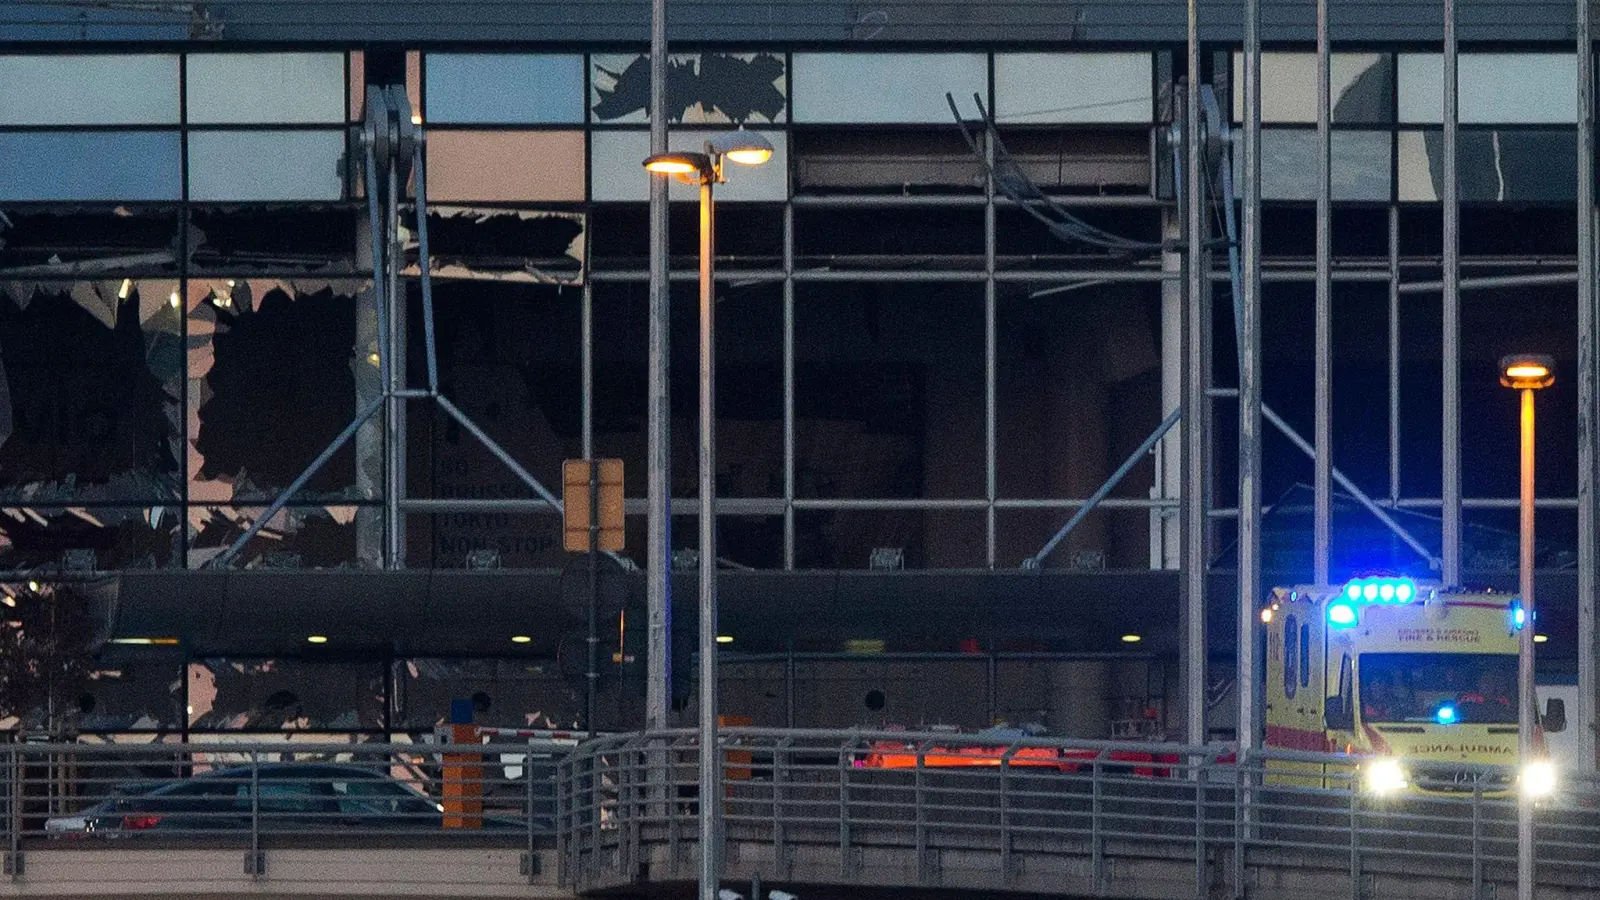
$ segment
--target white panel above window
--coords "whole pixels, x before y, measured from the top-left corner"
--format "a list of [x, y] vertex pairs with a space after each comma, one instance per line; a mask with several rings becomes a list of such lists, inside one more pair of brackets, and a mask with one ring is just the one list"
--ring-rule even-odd
[[345, 58], [343, 53], [206, 53], [187, 56], [187, 98], [189, 122], [196, 124], [288, 124], [343, 123], [346, 113]]
[[188, 137], [189, 182], [190, 198], [198, 202], [257, 201], [335, 201], [343, 198], [345, 138], [343, 131], [213, 131], [191, 132]]
[[1009, 124], [1108, 123], [1150, 123], [1153, 118], [1152, 56], [1148, 53], [1000, 53], [994, 58], [995, 112], [998, 122]]
[[[591, 159], [590, 174], [592, 199], [596, 202], [647, 201], [651, 176], [642, 166], [649, 153], [649, 132], [631, 131], [594, 131], [591, 135]], [[729, 162], [725, 164], [726, 183], [715, 186], [715, 197], [718, 202], [758, 201], [781, 202], [788, 198], [788, 135], [782, 132], [760, 131], [774, 145], [774, 155], [767, 163], [757, 166], [744, 166]], [[675, 129], [669, 133], [669, 149], [676, 151], [701, 151], [706, 138], [718, 131], [701, 132]], [[692, 201], [698, 198], [698, 187], [671, 179], [670, 198], [675, 201]]]
[[[1458, 117], [1461, 124], [1574, 124], [1576, 120], [1576, 57], [1569, 53], [1473, 53], [1460, 55], [1458, 65]], [[1443, 119], [1443, 58], [1441, 54], [1400, 54], [1398, 67], [1399, 119], [1404, 124], [1441, 124]]]
[[179, 59], [176, 55], [34, 55], [0, 56], [0, 125], [112, 125], [177, 124], [180, 120]]
[[796, 123], [848, 124], [853, 123], [953, 123], [954, 119], [945, 95], [952, 95], [964, 115], [977, 116], [972, 96], [988, 97], [988, 58], [981, 53], [796, 53], [792, 59], [791, 120]]

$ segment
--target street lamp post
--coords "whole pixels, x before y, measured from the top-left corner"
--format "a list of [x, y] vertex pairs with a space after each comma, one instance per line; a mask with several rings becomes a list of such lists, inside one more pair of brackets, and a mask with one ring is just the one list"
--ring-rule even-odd
[[[1534, 555], [1535, 416], [1534, 392], [1554, 383], [1553, 360], [1546, 355], [1516, 354], [1501, 359], [1501, 384], [1520, 392], [1519, 604], [1522, 618], [1518, 636], [1518, 728], [1519, 761], [1525, 778], [1533, 761], [1535, 724], [1537, 718], [1534, 659], [1536, 626], [1533, 573]], [[1534, 872], [1533, 837], [1533, 795], [1525, 784], [1518, 805], [1518, 900], [1533, 900]]]
[[744, 165], [760, 165], [771, 159], [774, 148], [764, 137], [742, 130], [716, 135], [704, 143], [704, 152], [655, 154], [643, 161], [646, 169], [656, 175], [672, 175], [699, 186], [699, 527], [699, 803], [699, 833], [700, 857], [698, 893], [700, 900], [717, 900], [721, 868], [718, 822], [722, 805], [718, 801], [721, 769], [717, 749], [717, 621], [714, 462], [714, 243], [714, 185], [725, 181], [723, 166], [725, 160]]

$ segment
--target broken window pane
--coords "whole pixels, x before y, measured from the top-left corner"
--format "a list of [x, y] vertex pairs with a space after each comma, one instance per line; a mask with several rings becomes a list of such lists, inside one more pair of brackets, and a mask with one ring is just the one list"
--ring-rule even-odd
[[1101, 123], [1108, 122], [1149, 123], [1153, 113], [1153, 83], [1150, 53], [998, 53], [994, 59], [995, 117], [1002, 124]]
[[[290, 507], [279, 511], [262, 530], [246, 544], [231, 563], [238, 568], [283, 569], [324, 569], [357, 566], [357, 518], [381, 516], [381, 508], [348, 506]], [[189, 568], [203, 568], [233, 544], [266, 511], [266, 507], [191, 506], [188, 513], [189, 546], [187, 564]]]
[[976, 498], [984, 496], [984, 309], [980, 287], [966, 284], [827, 283], [797, 285], [795, 339], [796, 493], [802, 497]]
[[358, 245], [358, 221], [365, 219], [365, 211], [352, 206], [270, 206], [192, 207], [190, 213], [189, 248], [191, 273], [227, 274], [254, 272], [346, 274], [355, 272], [357, 255], [368, 248]]
[[431, 123], [513, 124], [583, 123], [583, 56], [577, 55], [490, 54], [458, 54], [428, 53], [426, 59], [426, 120]]
[[[596, 131], [591, 134], [592, 168], [591, 177], [593, 201], [648, 201], [649, 179], [653, 177], [641, 165], [649, 153], [649, 132], [630, 131]], [[715, 195], [717, 202], [764, 201], [780, 202], [787, 199], [788, 134], [780, 131], [761, 131], [761, 135], [774, 146], [774, 154], [767, 163], [756, 166], [726, 165], [727, 182], [716, 187]], [[676, 151], [702, 152], [706, 139], [717, 132], [674, 130], [669, 135], [669, 149]], [[698, 196], [698, 187], [671, 179], [669, 193], [673, 201], [696, 201]]]
[[[1339, 130], [1332, 133], [1331, 192], [1333, 200], [1387, 202], [1391, 193], [1391, 132]], [[1305, 129], [1264, 129], [1262, 135], [1262, 197], [1268, 200], [1314, 200], [1317, 192], [1317, 132]], [[1240, 156], [1235, 155], [1235, 194], [1240, 190]]]
[[988, 58], [982, 53], [795, 53], [792, 60], [793, 121], [799, 123], [952, 123], [954, 117], [945, 97], [952, 94], [964, 116], [980, 117], [972, 98], [988, 96]]
[[[585, 218], [581, 213], [430, 205], [428, 218], [431, 272], [434, 277], [543, 283], [581, 284], [584, 278]], [[406, 274], [416, 276], [419, 247], [414, 208], [406, 214], [408, 233]]]
[[176, 282], [127, 279], [101, 282], [0, 282], [0, 462], [0, 496], [28, 502], [59, 500], [153, 502], [179, 498], [178, 406], [182, 391], [179, 311], [169, 301], [178, 294]]
[[177, 267], [178, 216], [171, 208], [134, 208], [54, 207], [0, 210], [0, 276], [8, 278], [39, 277], [85, 277], [114, 271], [117, 275], [148, 273], [172, 273]]
[[[434, 284], [435, 322], [441, 392], [516, 461], [548, 488], [560, 486], [562, 460], [581, 456], [582, 373], [580, 360], [582, 291], [551, 286], [440, 280]], [[431, 401], [412, 403], [408, 423], [411, 445], [409, 482], [413, 496], [467, 499], [532, 498], [535, 493], [482, 442]], [[409, 355], [414, 383], [425, 383], [423, 330], [413, 327]], [[421, 322], [420, 291], [412, 284], [411, 322]], [[543, 552], [543, 544], [517, 545], [504, 547], [506, 554]], [[450, 544], [449, 553], [467, 546], [463, 537]]]
[[0, 83], [6, 86], [0, 93], [0, 125], [96, 125], [179, 124], [179, 67], [177, 55], [40, 55], [0, 56]]
[[[1577, 138], [1574, 130], [1473, 130], [1458, 132], [1458, 175], [1461, 201], [1546, 201], [1553, 202], [1570, 201], [1576, 192]], [[1399, 133], [1399, 200], [1404, 201], [1438, 201], [1443, 187], [1443, 161], [1442, 134], [1437, 131], [1415, 131]]]
[[198, 201], [340, 200], [344, 195], [345, 132], [331, 131], [303, 131], [191, 132], [188, 137], [190, 199]]
[[183, 665], [175, 655], [148, 653], [149, 648], [139, 648], [145, 651], [136, 658], [109, 658], [89, 674], [85, 689], [77, 701], [76, 729], [81, 733], [102, 732], [176, 732], [183, 727]]
[[1150, 136], [1148, 130], [1031, 129], [1024, 131], [1007, 131], [1001, 139], [1014, 164], [1036, 187], [1049, 190], [1074, 190], [1078, 192], [1109, 193], [1147, 192], [1151, 181]]
[[[1462, 53], [1458, 63], [1458, 119], [1463, 124], [1573, 124], [1576, 120], [1576, 57], [1570, 53]], [[1443, 59], [1441, 54], [1400, 54], [1399, 59], [1399, 122], [1411, 124], [1441, 124], [1443, 116]]]
[[195, 731], [297, 731], [314, 730], [349, 731], [383, 728], [384, 689], [383, 663], [337, 663], [288, 659], [207, 659], [188, 665], [189, 727]]
[[343, 123], [346, 106], [344, 54], [338, 53], [195, 53], [187, 56], [187, 111], [190, 124], [286, 124]]
[[118, 132], [87, 131], [83, 132], [38, 131], [0, 134], [0, 196], [12, 201], [144, 201], [177, 200], [181, 197], [179, 136], [176, 131]]
[[[1389, 54], [1336, 53], [1331, 56], [1329, 69], [1331, 121], [1338, 124], [1389, 124], [1395, 121], [1393, 94], [1394, 74], [1393, 58]], [[1261, 118], [1264, 123], [1315, 123], [1318, 119], [1318, 93], [1316, 54], [1301, 52], [1266, 52], [1261, 55]], [[1233, 121], [1241, 122], [1244, 114], [1244, 57], [1236, 52], [1233, 56]]]
[[[675, 124], [758, 123], [780, 123], [786, 118], [786, 61], [781, 53], [706, 53], [698, 54], [669, 54], [666, 99], [669, 121]], [[608, 123], [649, 122], [650, 86], [650, 60], [647, 54], [596, 54], [591, 57], [591, 105], [594, 121]]]
[[[435, 130], [428, 133], [426, 156], [427, 199], [443, 202], [513, 202], [524, 201], [581, 202], [584, 198], [584, 134], [580, 131], [469, 131]], [[641, 156], [635, 164], [643, 175]]]
[[[358, 282], [243, 280], [189, 281], [188, 421], [190, 500], [225, 504], [237, 500], [269, 500], [291, 483], [344, 429], [356, 414], [357, 367], [374, 368], [366, 349], [357, 354], [356, 295], [366, 287]], [[300, 498], [353, 499], [362, 496], [356, 485], [354, 443], [348, 441], [307, 485]]]
[[516, 728], [558, 729], [572, 727], [581, 715], [583, 699], [551, 660], [415, 659], [396, 661], [394, 678], [397, 712], [395, 726], [400, 729], [428, 732], [449, 721], [452, 699], [471, 698], [475, 699], [475, 724]]
[[179, 559], [181, 507], [56, 507], [10, 506], [0, 508], [0, 569], [21, 570], [44, 567], [89, 571], [161, 568], [176, 565]]

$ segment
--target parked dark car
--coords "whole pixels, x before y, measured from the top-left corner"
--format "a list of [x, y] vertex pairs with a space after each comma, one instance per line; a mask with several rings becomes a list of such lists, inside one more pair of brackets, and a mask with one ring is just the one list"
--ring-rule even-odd
[[[184, 779], [130, 786], [74, 815], [53, 817], [45, 823], [46, 834], [126, 837], [145, 832], [173, 834], [249, 830], [254, 813], [262, 831], [438, 830], [442, 825], [443, 807], [416, 789], [377, 770], [360, 766], [307, 763], [276, 763], [219, 770]], [[485, 825], [511, 824], [486, 820]]]

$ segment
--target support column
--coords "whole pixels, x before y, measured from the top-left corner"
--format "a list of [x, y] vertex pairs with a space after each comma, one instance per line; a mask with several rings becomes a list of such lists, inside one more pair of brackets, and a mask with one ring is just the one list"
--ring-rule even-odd
[[1185, 741], [1198, 745], [1206, 741], [1205, 701], [1207, 678], [1206, 614], [1207, 609], [1208, 527], [1207, 514], [1210, 486], [1207, 476], [1210, 414], [1207, 390], [1209, 381], [1211, 316], [1209, 300], [1209, 266], [1205, 246], [1205, 184], [1201, 161], [1200, 46], [1198, 32], [1198, 0], [1188, 0], [1187, 92], [1184, 131], [1186, 154], [1185, 197], [1187, 265], [1185, 276], [1186, 291], [1182, 509], [1183, 531], [1181, 576], [1184, 626], [1181, 651], [1185, 689]]
[[1443, 188], [1441, 195], [1443, 218], [1442, 404], [1441, 575], [1445, 586], [1458, 586], [1461, 581], [1462, 528], [1462, 490], [1460, 434], [1460, 389], [1459, 182], [1457, 172], [1458, 104], [1457, 75], [1458, 65], [1455, 0], [1444, 0], [1443, 96]]
[[1328, 31], [1327, 0], [1316, 0], [1317, 60], [1317, 119], [1318, 155], [1316, 213], [1315, 284], [1314, 477], [1313, 582], [1320, 586], [1328, 584], [1331, 543], [1332, 433], [1331, 398], [1332, 381], [1331, 170], [1331, 130], [1330, 53]]
[[[1164, 415], [1183, 405], [1184, 353], [1183, 329], [1185, 286], [1182, 276], [1184, 256], [1172, 249], [1161, 254], [1162, 270], [1167, 277], [1160, 283], [1161, 295], [1160, 355], [1161, 365], [1161, 408]], [[1151, 496], [1164, 500], [1177, 500], [1181, 497], [1183, 426], [1180, 422], [1155, 446], [1155, 485]], [[1149, 564], [1152, 569], [1177, 570], [1180, 560], [1181, 516], [1169, 507], [1150, 510], [1151, 547]], [[1183, 237], [1183, 213], [1165, 208], [1162, 212], [1162, 240], [1174, 247]], [[1175, 191], [1181, 196], [1184, 188], [1178, 184]]]
[[[668, 186], [666, 178], [649, 177], [650, 258], [649, 263], [649, 348], [647, 402], [647, 628], [647, 691], [645, 724], [648, 729], [668, 728], [671, 674], [671, 606], [670, 423], [670, 285], [668, 281]], [[667, 74], [665, 0], [652, 0], [651, 53], [650, 144], [652, 155], [668, 151], [665, 95]]]
[[1245, 0], [1244, 93], [1242, 189], [1240, 375], [1238, 567], [1239, 579], [1237, 650], [1238, 719], [1236, 731], [1241, 760], [1259, 745], [1259, 697], [1262, 687], [1257, 656], [1259, 621], [1257, 614], [1264, 596], [1260, 564], [1262, 491], [1261, 341], [1260, 140], [1260, 0]]
[[1600, 705], [1595, 622], [1596, 593], [1600, 585], [1600, 499], [1596, 494], [1600, 449], [1600, 359], [1595, 342], [1600, 341], [1600, 309], [1597, 305], [1595, 227], [1595, 105], [1591, 0], [1577, 0], [1578, 147], [1577, 200], [1579, 337], [1578, 341], [1579, 529], [1578, 564], [1579, 707], [1576, 720], [1583, 764], [1592, 771], [1597, 765], [1596, 712]]
[[[381, 352], [379, 338], [378, 317], [387, 313], [379, 305], [379, 293], [374, 282], [383, 276], [372, 263], [372, 226], [368, 217], [357, 217], [357, 265], [373, 274], [374, 283], [359, 293], [356, 299], [356, 333], [352, 365], [355, 375], [356, 409], [365, 409], [382, 397], [384, 386], [378, 366], [372, 363], [373, 355]], [[372, 417], [358, 429], [354, 438], [357, 487], [362, 498], [375, 501], [383, 498], [385, 487], [385, 461], [383, 428], [380, 418]], [[363, 568], [383, 568], [385, 552], [385, 509], [377, 506], [357, 507], [355, 518], [356, 558]]]

